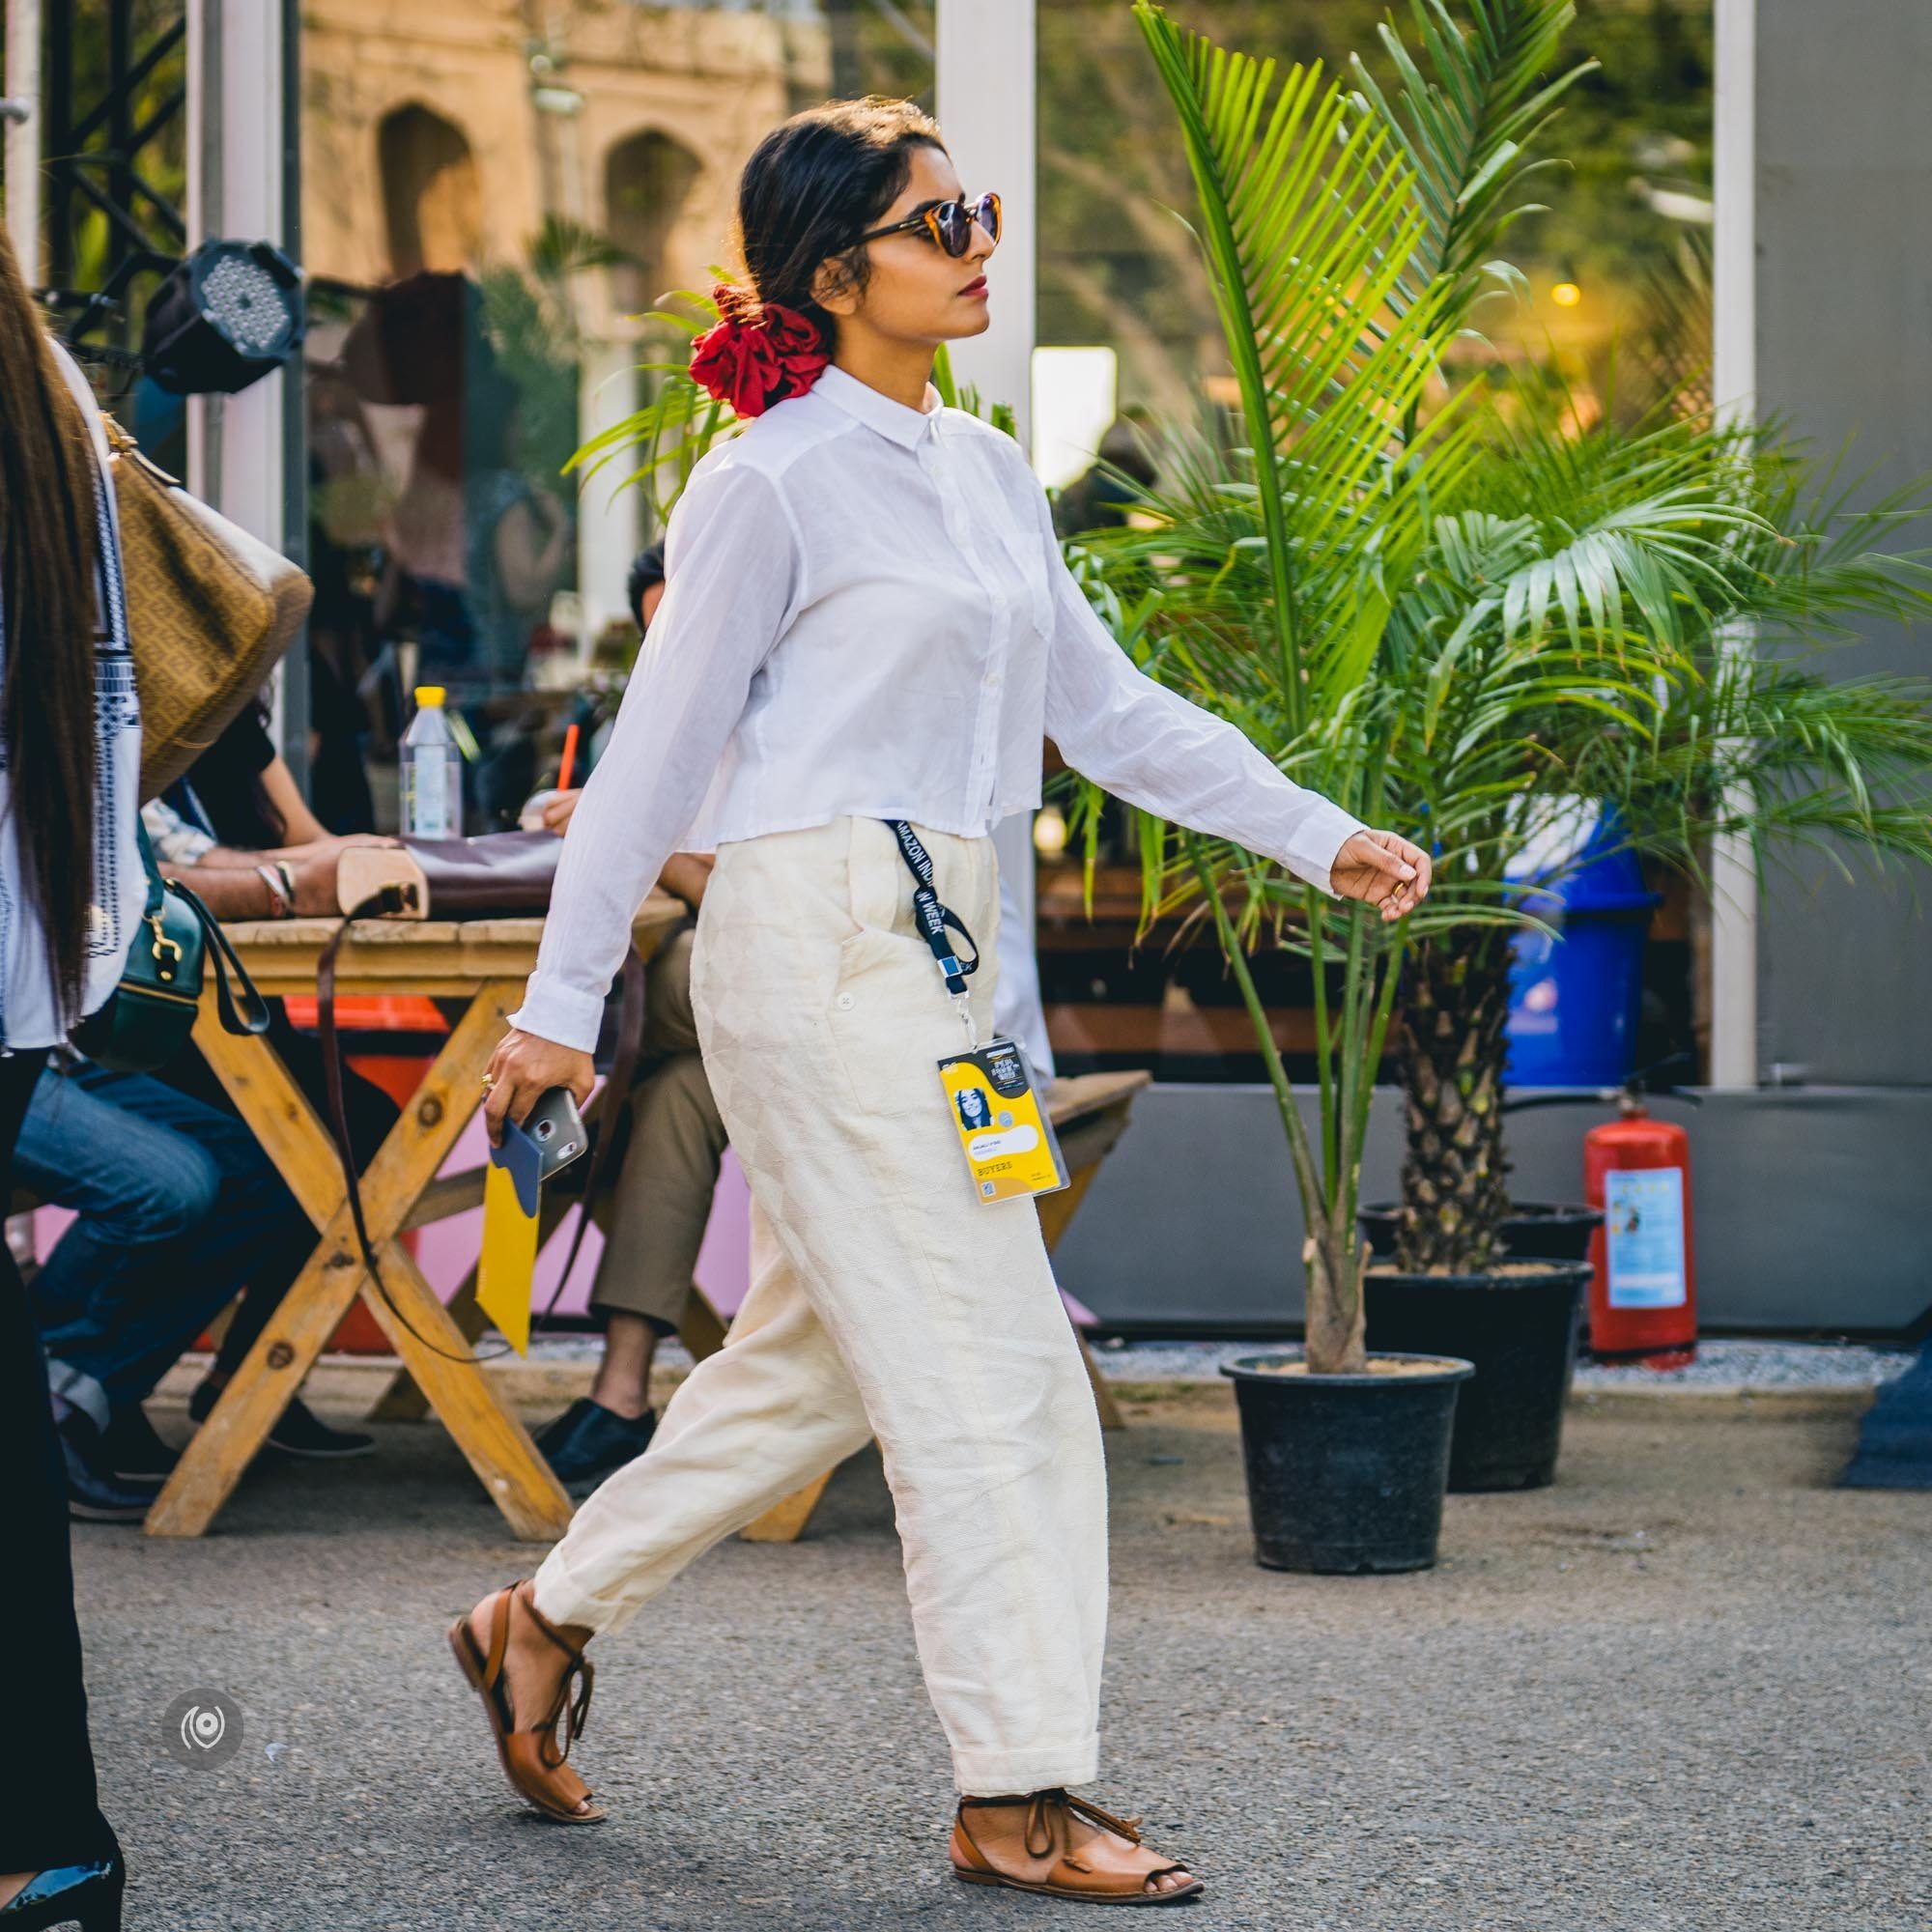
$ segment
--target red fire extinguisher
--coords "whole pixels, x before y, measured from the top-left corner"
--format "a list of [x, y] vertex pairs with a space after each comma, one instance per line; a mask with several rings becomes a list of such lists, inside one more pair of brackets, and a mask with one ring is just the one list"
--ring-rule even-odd
[[1593, 1354], [1608, 1357], [1640, 1357], [1656, 1368], [1678, 1367], [1694, 1359], [1697, 1333], [1689, 1137], [1680, 1124], [1649, 1117], [1634, 1079], [1619, 1096], [1620, 1119], [1592, 1127], [1584, 1141], [1586, 1201], [1604, 1211], [1605, 1220], [1591, 1235], [1590, 1344]]

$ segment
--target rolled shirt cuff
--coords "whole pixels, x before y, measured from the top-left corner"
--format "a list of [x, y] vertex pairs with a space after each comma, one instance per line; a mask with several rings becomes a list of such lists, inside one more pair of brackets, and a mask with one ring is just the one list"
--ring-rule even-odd
[[509, 1016], [509, 1024], [518, 1030], [587, 1054], [595, 1051], [604, 1010], [604, 995], [560, 983], [540, 970], [529, 978], [523, 1005]]
[[1358, 819], [1323, 797], [1297, 822], [1287, 847], [1277, 855], [1290, 869], [1332, 898], [1339, 897], [1331, 883], [1332, 867], [1346, 842], [1357, 833], [1369, 829]]

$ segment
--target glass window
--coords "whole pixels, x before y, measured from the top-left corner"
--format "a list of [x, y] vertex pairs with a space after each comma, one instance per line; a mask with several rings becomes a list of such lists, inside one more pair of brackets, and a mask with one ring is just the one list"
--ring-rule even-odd
[[583, 0], [533, 9], [501, 0], [453, 10], [439, 0], [306, 0], [301, 12], [303, 253], [313, 295], [306, 372], [312, 575], [312, 781], [317, 813], [334, 829], [394, 828], [398, 811], [395, 748], [418, 684], [444, 685], [465, 754], [466, 830], [513, 825], [527, 796], [556, 780], [567, 728], [579, 726], [575, 780], [585, 774], [639, 638], [628, 588], [634, 558], [652, 534], [641, 492], [620, 487], [621, 463], [583, 487], [564, 470], [573, 449], [639, 405], [641, 363], [666, 351], [646, 313], [669, 291], [705, 287], [727, 255], [738, 168], [757, 138], [791, 110], [834, 93], [904, 92], [931, 100], [932, 6], [866, 0], [657, 5]]
[[[1119, 484], [1092, 468], [1095, 451], [1128, 473], [1149, 473], [1141, 428], [1157, 417], [1190, 417], [1232, 400], [1232, 384], [1208, 283], [1190, 231], [1196, 200], [1171, 111], [1130, 11], [1113, 0], [1042, 0], [1037, 16], [1039, 239], [1033, 451], [1065, 534], [1120, 520]], [[1568, 60], [1598, 59], [1547, 139], [1574, 167], [1547, 178], [1551, 213], [1518, 229], [1512, 253], [1530, 280], [1525, 303], [1491, 305], [1488, 345], [1466, 353], [1500, 366], [1543, 355], [1562, 370], [1581, 416], [1609, 405], [1642, 406], [1634, 348], [1690, 365], [1708, 355], [1707, 253], [1711, 121], [1711, 0], [1578, 0]], [[1164, 919], [1135, 947], [1141, 878], [1129, 813], [1108, 808], [1090, 916], [1084, 902], [1083, 854], [1051, 809], [1036, 832], [1041, 984], [1056, 1057], [1067, 1071], [1147, 1064], [1167, 1079], [1262, 1079], [1247, 1014], [1210, 942]], [[1389, 14], [1383, 0], [1336, 0], [1292, 9], [1275, 0], [1189, 0], [1181, 15], [1219, 43], [1288, 63], [1319, 59], [1334, 73], [1357, 51], [1385, 72], [1376, 29]], [[1314, 1037], [1306, 971], [1285, 953], [1255, 962], [1292, 1071]], [[1659, 929], [1650, 961], [1667, 1002], [1689, 970], [1681, 931]], [[1612, 349], [1625, 348], [1613, 387]]]

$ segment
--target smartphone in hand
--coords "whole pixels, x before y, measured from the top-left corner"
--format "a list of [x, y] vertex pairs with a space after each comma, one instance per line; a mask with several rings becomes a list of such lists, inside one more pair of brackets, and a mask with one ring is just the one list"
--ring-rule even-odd
[[540, 1185], [587, 1151], [588, 1135], [570, 1090], [559, 1086], [543, 1093], [522, 1124], [505, 1119], [501, 1145], [491, 1150], [490, 1160], [509, 1173], [522, 1209], [533, 1219], [537, 1215]]

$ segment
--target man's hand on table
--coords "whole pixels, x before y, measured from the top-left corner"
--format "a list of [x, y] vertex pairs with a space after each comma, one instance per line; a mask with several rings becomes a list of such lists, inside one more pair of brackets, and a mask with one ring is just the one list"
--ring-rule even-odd
[[582, 792], [582, 786], [556, 792], [545, 806], [542, 816], [544, 826], [561, 837], [566, 831]]
[[581, 1109], [588, 1100], [596, 1078], [591, 1055], [512, 1028], [497, 1045], [486, 1073], [484, 1116], [491, 1145], [500, 1146], [505, 1118], [521, 1124], [540, 1096], [554, 1087], [566, 1087]]
[[371, 834], [332, 836], [308, 843], [259, 851], [215, 847], [191, 866], [163, 864], [163, 876], [180, 879], [198, 895], [217, 920], [228, 922], [271, 918], [274, 903], [260, 868], [286, 867], [295, 895], [290, 916], [327, 916], [339, 912], [336, 886], [339, 858], [345, 849], [367, 846], [395, 846], [397, 839]]
[[374, 835], [352, 835], [326, 838], [307, 845], [290, 848], [280, 855], [290, 867], [295, 887], [295, 916], [330, 915], [340, 912], [337, 889], [338, 862], [343, 851], [355, 847], [394, 847], [398, 840]]
[[[711, 854], [674, 854], [666, 864], [657, 883], [664, 891], [683, 900], [695, 912], [699, 909], [715, 862]], [[543, 820], [545, 827], [562, 836], [567, 829], [582, 794], [582, 787], [558, 792], [544, 808]]]

